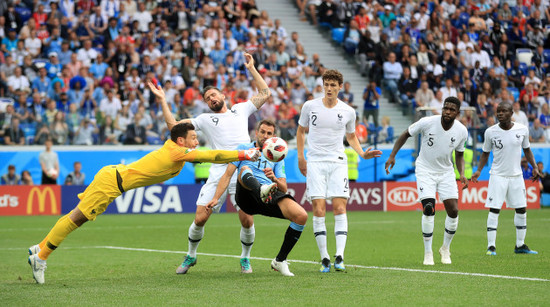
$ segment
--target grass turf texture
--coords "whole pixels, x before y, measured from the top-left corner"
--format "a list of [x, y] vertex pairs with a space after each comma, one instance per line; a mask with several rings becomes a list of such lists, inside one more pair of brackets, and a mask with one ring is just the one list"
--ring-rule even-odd
[[[458, 230], [451, 247], [453, 265], [442, 265], [437, 251], [443, 239], [445, 213], [437, 212], [434, 236], [434, 266], [422, 266], [423, 246], [420, 225], [420, 212], [350, 212], [348, 242], [345, 257], [347, 273], [318, 273], [319, 264], [295, 262], [291, 260], [320, 261], [309, 220], [301, 239], [289, 257], [294, 278], [287, 278], [271, 270], [269, 261], [252, 259], [254, 274], [240, 274], [239, 257], [241, 249], [239, 239], [240, 225], [236, 214], [215, 214], [206, 226], [205, 235], [198, 252], [238, 256], [234, 258], [198, 254], [198, 264], [185, 275], [175, 275], [175, 269], [182, 261], [187, 245], [187, 231], [194, 216], [187, 214], [144, 215], [104, 215], [73, 232], [49, 259], [45, 285], [35, 285], [27, 260], [27, 248], [43, 238], [58, 217], [0, 217], [0, 304], [4, 306], [59, 305], [174, 305], [188, 304], [195, 305], [351, 305], [393, 304], [416, 305], [516, 305], [542, 305], [550, 302], [550, 281], [535, 281], [476, 276], [388, 270], [352, 266], [372, 266], [489, 274], [550, 279], [549, 232], [550, 210], [528, 211], [527, 244], [540, 255], [514, 255], [515, 234], [512, 211], [504, 211], [500, 214], [496, 257], [486, 256], [486, 211], [461, 211]], [[289, 222], [259, 216], [255, 218], [256, 240], [252, 252], [252, 257], [275, 258]], [[334, 253], [333, 218], [331, 213], [327, 219], [329, 253]], [[98, 245], [173, 251], [168, 253], [97, 248]]]

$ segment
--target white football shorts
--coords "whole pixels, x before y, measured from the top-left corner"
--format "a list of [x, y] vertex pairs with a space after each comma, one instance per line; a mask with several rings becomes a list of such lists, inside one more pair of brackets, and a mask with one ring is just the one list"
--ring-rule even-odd
[[323, 161], [317, 162], [307, 162], [306, 194], [309, 201], [316, 199], [348, 198], [350, 194], [348, 175], [348, 165], [344, 163], [339, 163]]
[[419, 200], [430, 198], [435, 199], [436, 191], [439, 195], [439, 200], [442, 201], [449, 199], [458, 199], [458, 190], [457, 183], [455, 177], [454, 171], [451, 171], [443, 173], [430, 173], [418, 172], [416, 173], [417, 183], [417, 191], [419, 196]]
[[525, 182], [522, 175], [508, 177], [496, 175], [490, 175], [487, 197], [485, 207], [488, 208], [501, 209], [505, 201], [506, 203], [506, 208], [523, 208], [527, 207]]
[[[204, 206], [212, 200], [214, 196], [220, 179], [226, 171], [227, 164], [215, 164], [211, 166], [209, 172], [209, 176], [206, 182], [202, 187], [196, 202], [196, 206]], [[220, 211], [222, 206], [225, 201], [227, 197], [228, 191], [232, 200], [232, 201], [236, 209], [239, 210], [234, 199], [236, 191], [236, 185], [238, 170], [233, 174], [227, 190], [223, 193], [219, 200], [217, 205], [211, 210], [216, 213]]]

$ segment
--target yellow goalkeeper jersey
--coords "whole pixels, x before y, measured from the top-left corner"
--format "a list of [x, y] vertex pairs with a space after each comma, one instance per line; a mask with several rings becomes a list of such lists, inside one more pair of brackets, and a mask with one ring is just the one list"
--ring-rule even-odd
[[186, 162], [201, 162], [226, 163], [240, 160], [239, 159], [238, 151], [216, 150], [206, 150], [202, 151], [179, 146], [171, 140], [167, 140], [160, 149], [151, 152], [137, 161], [127, 165], [120, 164], [116, 167], [122, 180], [122, 188], [126, 191], [136, 188], [155, 184], [163, 182], [178, 175]]

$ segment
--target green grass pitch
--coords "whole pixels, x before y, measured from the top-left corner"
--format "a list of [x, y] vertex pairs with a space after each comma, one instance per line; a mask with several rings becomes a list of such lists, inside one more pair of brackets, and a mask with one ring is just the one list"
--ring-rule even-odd
[[[175, 270], [182, 260], [187, 247], [187, 233], [193, 214], [139, 215], [104, 215], [73, 232], [49, 259], [45, 285], [35, 285], [27, 259], [27, 249], [45, 236], [58, 217], [0, 217], [0, 305], [5, 306], [66, 306], [70, 304], [104, 306], [166, 305], [313, 306], [325, 305], [360, 306], [380, 304], [389, 305], [547, 305], [550, 301], [550, 210], [533, 210], [528, 212], [527, 244], [540, 255], [514, 255], [515, 234], [512, 210], [500, 214], [497, 242], [497, 257], [486, 256], [486, 211], [461, 211], [458, 230], [451, 247], [453, 265], [442, 265], [437, 251], [441, 244], [444, 230], [444, 212], [437, 212], [434, 236], [435, 267], [423, 267], [423, 246], [420, 225], [420, 212], [349, 212], [349, 234], [345, 257], [347, 272], [319, 273], [319, 256], [309, 220], [301, 239], [289, 256], [290, 270], [297, 275], [291, 279], [271, 270], [269, 262], [278, 252], [288, 221], [256, 216], [256, 239], [252, 252], [254, 274], [240, 274], [239, 257], [241, 248], [239, 238], [240, 225], [236, 214], [220, 214], [212, 216], [206, 227], [205, 236], [200, 245], [197, 265], [186, 275], [176, 275]], [[334, 254], [333, 217], [330, 213], [327, 218], [329, 252]], [[456, 272], [447, 275], [440, 272]]]

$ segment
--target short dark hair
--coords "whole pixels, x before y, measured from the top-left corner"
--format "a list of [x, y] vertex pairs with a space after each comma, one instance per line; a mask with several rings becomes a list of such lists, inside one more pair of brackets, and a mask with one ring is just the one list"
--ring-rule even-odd
[[276, 124], [271, 120], [267, 119], [263, 119], [257, 123], [256, 128], [255, 130], [258, 131], [261, 125], [265, 125], [273, 127], [276, 129]]
[[180, 137], [186, 138], [189, 130], [195, 130], [194, 126], [190, 123], [180, 123], [174, 126], [173, 126], [170, 132], [170, 137], [173, 142], [177, 142], [177, 138]]
[[448, 102], [456, 105], [458, 110], [460, 110], [461, 104], [460, 100], [456, 97], [452, 96], [450, 96], [445, 99], [444, 104]]
[[214, 86], [209, 85], [209, 86], [204, 87], [201, 93], [202, 96], [204, 97], [204, 96], [209, 90], [213, 89], [219, 92], [220, 93], [222, 93], [221, 90]]

